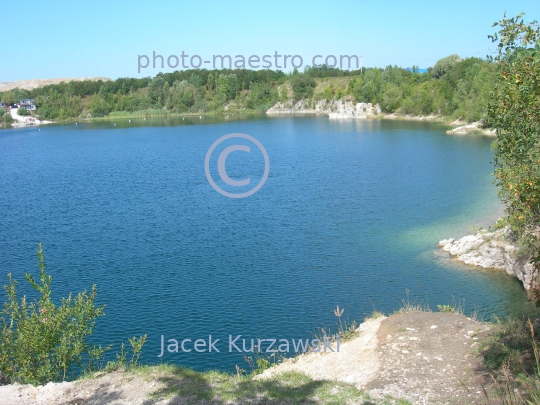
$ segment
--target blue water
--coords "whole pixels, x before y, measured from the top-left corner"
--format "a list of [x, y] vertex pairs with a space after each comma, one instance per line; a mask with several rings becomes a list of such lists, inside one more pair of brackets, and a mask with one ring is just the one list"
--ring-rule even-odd
[[[22, 273], [38, 271], [35, 254], [37, 242], [42, 242], [56, 298], [98, 285], [98, 302], [107, 304], [105, 317], [98, 320], [93, 342], [118, 346], [133, 335], [149, 334], [142, 361], [153, 363], [162, 361], [175, 362], [201, 370], [214, 368], [232, 371], [235, 364], [247, 367], [239, 353], [228, 353], [228, 334], [252, 338], [309, 338], [316, 327], [336, 326], [335, 305], [345, 308], [343, 319], [361, 321], [375, 309], [388, 313], [400, 307], [408, 289], [411, 300], [436, 308], [437, 304], [461, 303], [467, 312], [477, 311], [485, 317], [509, 314], [526, 300], [520, 283], [501, 272], [472, 269], [449, 260], [438, 252], [437, 243], [442, 238], [463, 236], [475, 225], [490, 225], [502, 211], [492, 182], [491, 138], [472, 136], [447, 136], [443, 125], [420, 122], [376, 121], [335, 121], [324, 117], [239, 119], [227, 121], [195, 118], [183, 120], [125, 121], [47, 127], [0, 130], [0, 266], [2, 279], [11, 271], [25, 294], [29, 292]], [[254, 195], [241, 199], [225, 198], [212, 188], [205, 177], [204, 160], [211, 143], [228, 133], [247, 133], [262, 142], [270, 157], [270, 174], [264, 186]], [[254, 185], [261, 179], [264, 168], [261, 152], [252, 147], [252, 153], [234, 152], [227, 159], [227, 173], [235, 179], [250, 177]], [[178, 339], [220, 338], [221, 353], [167, 353], [160, 359], [160, 336]], [[217, 153], [211, 160], [212, 177], [225, 188], [217, 173]]]

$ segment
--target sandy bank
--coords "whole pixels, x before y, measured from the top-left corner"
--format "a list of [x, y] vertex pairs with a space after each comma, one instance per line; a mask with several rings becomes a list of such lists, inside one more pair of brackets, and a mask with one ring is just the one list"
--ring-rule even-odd
[[18, 127], [35, 126], [52, 123], [52, 121], [42, 120], [37, 119], [32, 116], [22, 116], [18, 114], [18, 108], [13, 108], [9, 110], [14, 122], [10, 125], [13, 127]]

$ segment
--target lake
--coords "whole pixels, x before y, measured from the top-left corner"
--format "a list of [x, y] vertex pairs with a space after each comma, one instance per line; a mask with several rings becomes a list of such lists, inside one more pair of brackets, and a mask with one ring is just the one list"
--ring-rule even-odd
[[[492, 180], [492, 138], [480, 136], [447, 136], [444, 125], [425, 122], [378, 120], [330, 120], [326, 117], [196, 118], [111, 121], [0, 130], [0, 265], [3, 281], [9, 271], [20, 281], [21, 293], [31, 293], [22, 274], [29, 271], [38, 274], [36, 251], [38, 241], [43, 243], [48, 272], [53, 276], [53, 294], [57, 298], [98, 285], [98, 302], [107, 304], [105, 317], [97, 321], [93, 342], [115, 344], [115, 349], [130, 336], [149, 334], [142, 360], [147, 363], [174, 362], [200, 370], [215, 369], [233, 371], [235, 364], [247, 368], [240, 352], [228, 353], [227, 340], [229, 335], [247, 338], [307, 339], [321, 326], [336, 328], [335, 306], [345, 309], [341, 319], [361, 321], [375, 310], [387, 313], [399, 309], [407, 298], [435, 309], [438, 304], [463, 305], [467, 314], [476, 311], [485, 319], [511, 313], [527, 299], [519, 282], [500, 271], [479, 270], [454, 262], [437, 249], [438, 240], [470, 234], [472, 226], [489, 226], [502, 212]], [[207, 181], [204, 164], [207, 151], [218, 138], [230, 133], [246, 133], [262, 143], [271, 162], [268, 178], [259, 191], [246, 198], [229, 198], [218, 193]], [[254, 185], [261, 180], [265, 168], [261, 151], [244, 139], [251, 152], [233, 151], [225, 162], [228, 175], [236, 181], [249, 177]], [[220, 339], [221, 353], [178, 352], [159, 356], [161, 334], [167, 339]], [[210, 171], [218, 186], [231, 188], [220, 179], [217, 168], [219, 149], [210, 158]], [[236, 142], [229, 140], [220, 144], [221, 149]]]

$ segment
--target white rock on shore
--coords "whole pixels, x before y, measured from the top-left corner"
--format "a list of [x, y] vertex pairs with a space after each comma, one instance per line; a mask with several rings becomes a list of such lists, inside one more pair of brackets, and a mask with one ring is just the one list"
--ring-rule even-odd
[[458, 124], [462, 124], [461, 120], [457, 120], [450, 124], [453, 125], [459, 125], [458, 127], [446, 131], [446, 134], [455, 135], [466, 135], [470, 133], [478, 132], [490, 136], [496, 136], [496, 129], [486, 129], [482, 128], [482, 122], [480, 121], [474, 122], [470, 124], [466, 125], [461, 125]]
[[329, 102], [323, 99], [316, 102], [307, 100], [301, 100], [295, 103], [291, 100], [284, 103], [279, 102], [265, 112], [270, 115], [277, 114], [328, 114], [330, 119], [362, 119], [371, 118], [381, 113], [381, 108], [377, 105], [374, 106], [370, 103], [358, 103], [354, 104], [351, 101], [333, 100]]
[[447, 252], [458, 260], [466, 264], [484, 268], [488, 268], [505, 270], [507, 274], [518, 278], [523, 284], [525, 289], [529, 289], [533, 276], [533, 265], [529, 262], [530, 258], [528, 255], [522, 256], [518, 254], [518, 249], [511, 241], [511, 231], [506, 227], [494, 232], [481, 231], [474, 235], [468, 235], [458, 240], [454, 240], [453, 238], [441, 240], [438, 245], [442, 250]]
[[371, 118], [382, 112], [379, 106], [374, 106], [370, 103], [357, 103], [354, 107], [352, 102], [342, 103], [341, 104], [341, 100], [338, 104], [335, 112], [329, 112], [329, 119], [340, 119], [361, 118], [359, 119]]

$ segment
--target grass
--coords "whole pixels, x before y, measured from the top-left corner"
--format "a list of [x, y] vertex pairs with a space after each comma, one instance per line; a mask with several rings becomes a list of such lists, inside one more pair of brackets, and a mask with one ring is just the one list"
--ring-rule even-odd
[[[150, 400], [157, 401], [165, 399], [183, 403], [212, 403], [216, 404], [235, 403], [266, 404], [336, 404], [395, 405], [411, 405], [407, 400], [388, 397], [375, 399], [353, 385], [342, 382], [313, 380], [304, 374], [295, 372], [287, 372], [265, 379], [258, 377], [261, 372], [278, 363], [280, 359], [270, 359], [263, 357], [244, 358], [251, 369], [249, 373], [238, 367], [235, 375], [217, 371], [198, 372], [190, 369], [168, 364], [149, 366], [138, 366], [128, 370], [134, 374], [143, 376], [146, 380], [161, 383], [150, 396]], [[341, 318], [345, 310], [338, 307], [333, 311], [338, 320], [338, 333], [342, 342], [352, 339], [358, 335], [356, 322], [348, 323]], [[324, 328], [319, 328], [321, 334], [330, 337], [336, 337]], [[374, 311], [371, 318], [385, 316], [380, 311]]]
[[394, 311], [394, 314], [397, 314], [409, 312], [432, 312], [428, 304], [422, 301], [419, 303], [415, 301], [411, 301], [409, 294], [409, 290], [407, 288], [406, 293], [406, 298], [402, 300], [402, 306], [396, 311]]
[[385, 315], [383, 312], [376, 310], [374, 310], [372, 314], [364, 319], [364, 321], [366, 321], [372, 319], [376, 319], [382, 317], [386, 316]]
[[119, 117], [140, 117], [145, 116], [143, 117], [150, 116], [166, 116], [171, 113], [165, 110], [161, 109], [146, 109], [144, 110], [140, 110], [131, 112], [123, 111], [115, 111], [108, 113], [108, 117], [114, 118]]
[[351, 80], [362, 76], [346, 76], [344, 77], [335, 77], [319, 78], [315, 78], [316, 86], [314, 90], [315, 94], [316, 93], [322, 92], [326, 86], [331, 86], [342, 89], [342, 90], [346, 90]]
[[491, 372], [494, 387], [490, 394], [485, 389], [484, 394], [489, 405], [492, 398], [505, 405], [527, 405], [540, 404], [540, 355], [539, 348], [540, 340], [538, 334], [540, 327], [540, 311], [532, 306], [525, 309], [523, 313], [503, 320], [497, 319], [491, 331], [486, 338], [480, 341], [475, 354], [483, 356], [485, 364]]
[[252, 109], [226, 110], [212, 110], [204, 112], [174, 112], [161, 109], [147, 109], [130, 112], [126, 111], [112, 111], [107, 115], [102, 117], [76, 118], [72, 118], [65, 120], [54, 120], [57, 121], [68, 122], [72, 121], [74, 122], [82, 120], [87, 121], [99, 121], [113, 119], [143, 118], [160, 117], [177, 117], [220, 116], [232, 116], [230, 115], [248, 116], [252, 115], [257, 116], [265, 113], [267, 109], [271, 107], [269, 104]]
[[533, 323], [534, 329], [537, 331], [540, 326], [539, 311], [534, 308], [528, 308], [524, 313], [503, 320], [495, 318], [496, 322], [487, 337], [479, 342], [480, 344], [476, 354], [482, 354], [485, 363], [488, 368], [493, 371], [501, 368], [505, 362], [509, 366], [511, 373], [518, 373], [524, 370], [529, 373], [534, 372], [535, 367], [533, 341], [537, 343], [539, 342], [537, 334], [532, 340], [528, 319], [536, 319]]
[[289, 372], [267, 379], [254, 378], [254, 376], [232, 375], [217, 371], [198, 372], [193, 370], [171, 365], [164, 364], [156, 366], [140, 366], [133, 373], [143, 376], [146, 380], [159, 382], [163, 385], [150, 395], [150, 399], [157, 400], [167, 399], [184, 403], [187, 398], [187, 403], [213, 403], [217, 404], [232, 403], [271, 404], [347, 404], [384, 405], [388, 404], [409, 405], [408, 401], [388, 397], [381, 399], [373, 399], [365, 391], [357, 389], [354, 385], [332, 381], [316, 381], [301, 373]]

